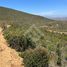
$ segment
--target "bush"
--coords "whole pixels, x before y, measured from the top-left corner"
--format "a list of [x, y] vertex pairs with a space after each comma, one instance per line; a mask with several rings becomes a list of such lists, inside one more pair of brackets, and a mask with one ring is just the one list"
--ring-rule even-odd
[[24, 61], [25, 67], [48, 67], [48, 54], [47, 50], [43, 47], [38, 47], [33, 50], [32, 49], [28, 50], [22, 55], [24, 55], [23, 59], [24, 57]]
[[35, 44], [31, 39], [31, 38], [26, 37], [22, 35], [18, 36], [12, 35], [11, 36], [9, 35], [4, 37], [7, 39], [7, 40], [9, 44], [9, 47], [16, 49], [16, 50], [21, 52], [26, 50], [27, 49], [32, 48], [32, 49], [36, 47]]
[[60, 51], [61, 47], [61, 44], [57, 44], [57, 47], [56, 52], [58, 57], [57, 64], [57, 65], [61, 66], [61, 60], [62, 62], [61, 57], [61, 49]]

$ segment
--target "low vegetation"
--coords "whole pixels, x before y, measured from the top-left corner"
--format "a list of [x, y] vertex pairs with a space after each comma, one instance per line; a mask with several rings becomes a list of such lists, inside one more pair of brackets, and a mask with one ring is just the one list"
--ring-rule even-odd
[[[20, 56], [24, 58], [24, 61], [25, 67], [49, 67], [49, 65], [53, 65], [53, 60], [55, 64], [53, 67], [56, 65], [59, 65], [60, 66], [64, 64], [65, 61], [66, 63], [67, 59], [67, 36], [66, 34], [62, 34], [55, 32], [53, 32], [55, 30], [61, 32], [59, 31], [63, 31], [67, 32], [67, 24], [65, 20], [65, 22], [52, 20], [39, 16], [33, 15], [26, 13], [18, 11], [11, 9], [1, 7], [0, 10], [0, 25], [3, 29], [4, 36], [7, 41], [9, 44], [8, 46], [14, 49], [19, 52], [20, 52]], [[30, 31], [31, 32], [26, 35], [24, 35], [25, 33], [31, 25], [32, 25], [35, 24], [35, 28], [36, 27], [34, 31], [34, 29]], [[52, 32], [50, 32], [47, 30], [52, 30]], [[51, 55], [52, 51], [54, 54]], [[61, 62], [64, 60], [64, 61], [62, 64]], [[51, 60], [50, 57], [50, 56], [52, 56]], [[53, 57], [55, 58], [57, 59], [53, 59]], [[52, 61], [52, 64], [49, 63], [51, 63]], [[43, 37], [42, 35], [43, 33]], [[38, 38], [40, 39], [37, 39]]]
[[25, 67], [49, 67], [49, 61], [47, 60], [49, 60], [48, 56], [48, 52], [47, 49], [46, 49], [43, 47], [38, 47], [34, 49], [35, 50], [30, 49], [26, 51], [23, 55], [24, 55], [24, 61]]
[[[49, 54], [48, 58], [51, 58], [49, 57], [51, 54], [51, 52], [54, 52], [56, 57], [57, 57], [55, 61], [57, 62], [54, 64], [61, 66], [62, 65], [61, 61], [62, 63], [62, 57], [63, 59], [62, 55], [66, 55], [64, 56], [64, 60], [66, 60], [67, 56], [66, 50], [67, 52], [66, 48], [67, 50], [67, 44], [66, 46], [67, 42], [67, 35], [63, 34], [53, 33], [52, 31], [52, 33], [45, 30], [38, 29], [40, 30], [44, 33], [44, 37], [42, 37], [41, 34], [40, 36], [38, 32], [37, 35], [39, 35], [40, 39], [36, 42], [32, 40], [33, 36], [34, 36], [33, 32], [35, 31], [33, 30], [32, 29], [31, 34], [29, 33], [28, 32], [28, 36], [24, 36], [23, 33], [24, 31], [22, 27], [22, 32], [20, 28], [12, 28], [14, 27], [10, 28], [4, 30], [4, 34], [5, 38], [9, 44], [9, 46], [17, 50], [18, 52], [19, 50], [21, 55], [20, 56], [24, 58], [24, 61], [25, 67], [31, 67], [35, 66], [38, 67], [42, 67], [40, 66], [38, 66], [39, 65], [40, 62], [40, 65], [42, 65], [41, 64], [45, 66], [45, 63], [43, 61], [46, 59], [42, 60], [41, 60], [42, 59], [44, 58], [42, 58], [41, 54], [39, 54], [37, 53], [41, 53], [40, 52], [40, 48], [37, 49], [38, 46], [42, 46], [41, 50], [42, 48], [46, 48], [47, 49]], [[39, 64], [38, 61], [38, 59], [39, 61], [38, 57], [40, 58], [41, 62], [40, 60]], [[36, 65], [35, 62], [36, 60], [37, 63], [38, 65]], [[31, 35], [32, 34], [32, 37], [28, 37]], [[40, 55], [41, 57], [41, 58], [39, 56]], [[47, 67], [49, 67], [48, 65]], [[48, 61], [49, 63], [49, 60]], [[42, 62], [44, 63], [41, 63]]]

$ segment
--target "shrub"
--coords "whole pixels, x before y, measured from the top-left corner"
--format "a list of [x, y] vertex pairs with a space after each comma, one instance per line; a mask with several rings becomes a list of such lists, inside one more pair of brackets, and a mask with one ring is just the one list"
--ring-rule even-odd
[[57, 44], [57, 47], [56, 52], [58, 56], [57, 65], [61, 66], [61, 49], [60, 51], [61, 45], [59, 44]]
[[28, 50], [22, 55], [24, 55], [23, 59], [24, 57], [24, 61], [25, 67], [48, 67], [48, 53], [46, 49], [47, 48], [42, 47], [38, 47], [33, 50], [32, 49]]
[[24, 51], [29, 48], [33, 48], [31, 49], [35, 48], [35, 43], [30, 39], [32, 38], [25, 37], [21, 35], [19, 36], [12, 35], [14, 36], [10, 35], [12, 36], [7, 36], [6, 38], [9, 44], [9, 46], [17, 50], [18, 51], [22, 52], [23, 51]]

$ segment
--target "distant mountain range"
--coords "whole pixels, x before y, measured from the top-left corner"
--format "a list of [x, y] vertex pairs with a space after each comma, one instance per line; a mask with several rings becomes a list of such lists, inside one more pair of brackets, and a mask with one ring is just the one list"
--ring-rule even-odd
[[53, 18], [56, 20], [67, 21], [67, 17], [55, 17], [57, 18]]

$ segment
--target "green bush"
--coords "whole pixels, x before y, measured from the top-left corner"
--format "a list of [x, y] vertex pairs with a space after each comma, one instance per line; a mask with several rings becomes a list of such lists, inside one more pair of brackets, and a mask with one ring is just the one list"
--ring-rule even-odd
[[32, 49], [28, 50], [22, 55], [24, 55], [23, 59], [24, 57], [24, 61], [25, 67], [48, 67], [48, 53], [46, 49], [47, 48], [42, 47], [38, 47], [33, 50]]
[[25, 51], [26, 49], [33, 48], [31, 49], [35, 48], [35, 43], [30, 39], [32, 38], [27, 38], [23, 36], [16, 36], [18, 37], [13, 37], [10, 41], [10, 46], [11, 46], [19, 51]]
[[21, 52], [26, 50], [27, 49], [32, 48], [32, 49], [36, 47], [35, 43], [33, 42], [31, 38], [26, 37], [22, 35], [18, 35], [20, 36], [16, 35], [17, 36], [13, 35], [9, 34], [5, 34], [5, 38], [6, 38], [9, 44], [9, 47], [16, 49], [16, 50]]
[[61, 66], [61, 60], [62, 62], [61, 57], [61, 49], [60, 51], [61, 47], [61, 44], [57, 44], [57, 47], [56, 52], [58, 57], [57, 64], [57, 65]]

